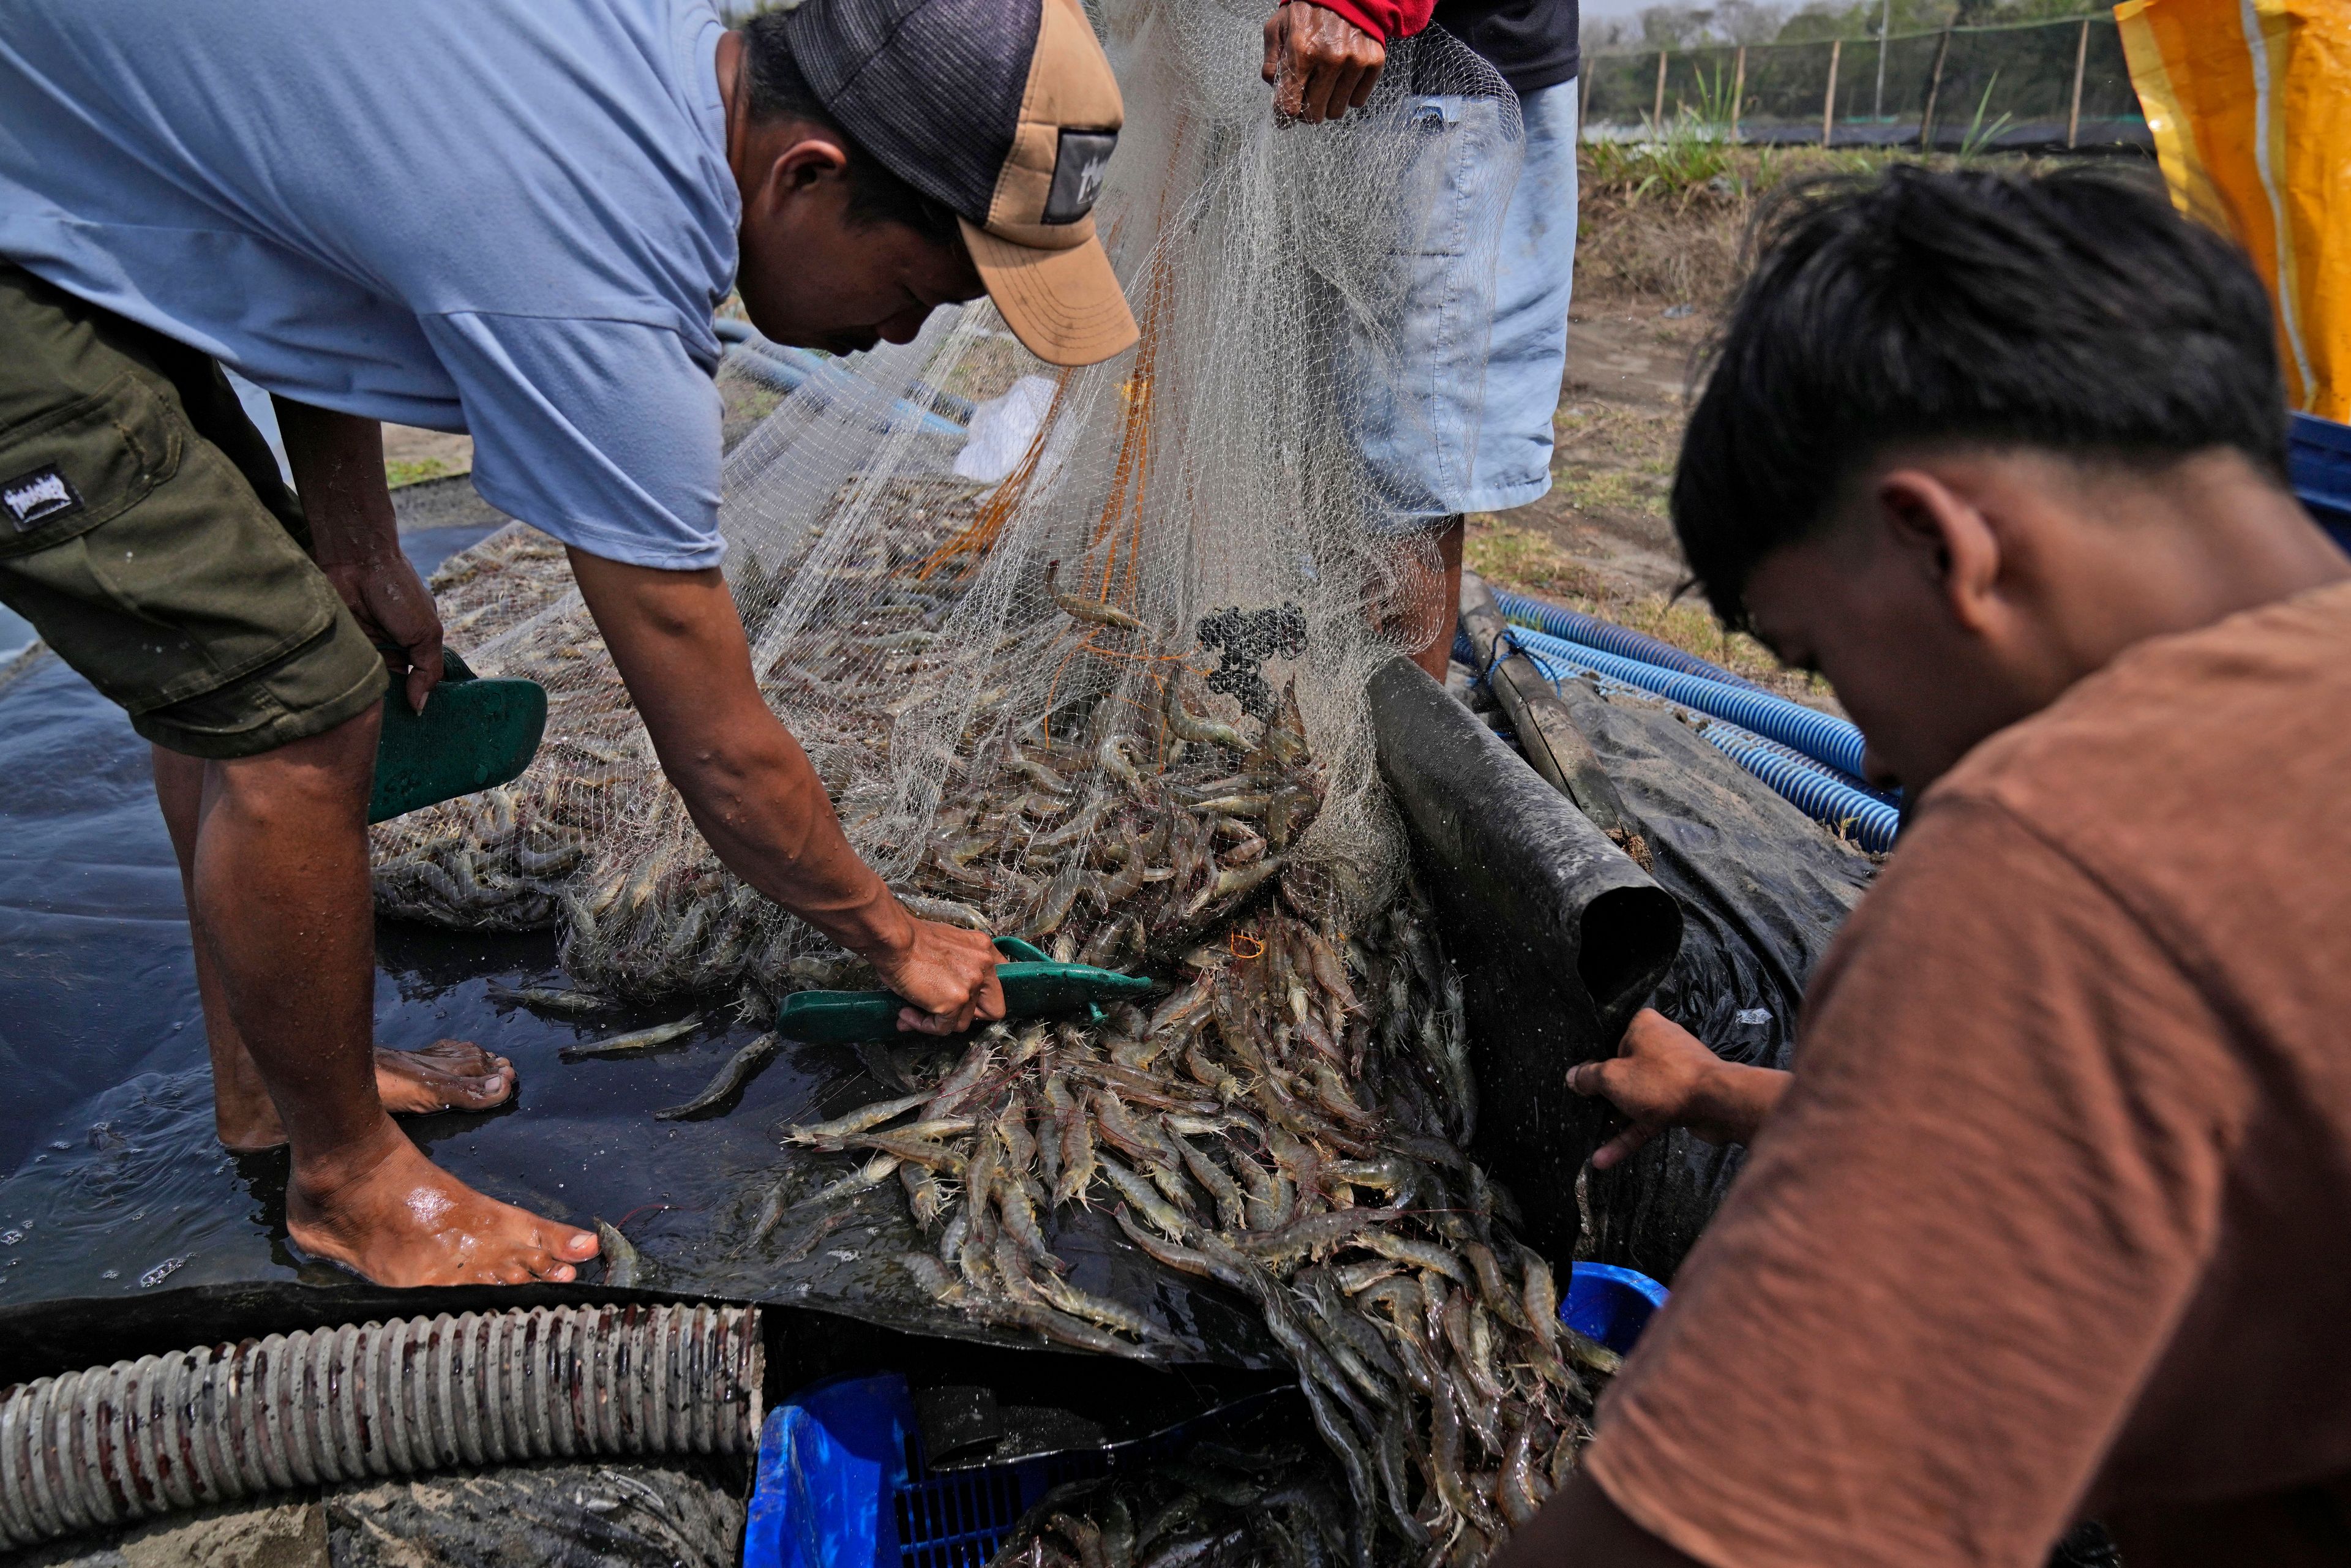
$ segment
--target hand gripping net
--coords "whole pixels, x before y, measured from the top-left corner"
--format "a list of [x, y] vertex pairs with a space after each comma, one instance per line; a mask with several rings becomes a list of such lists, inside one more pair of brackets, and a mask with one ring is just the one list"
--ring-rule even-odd
[[[1396, 487], [1361, 454], [1440, 442], [1466, 466], [1479, 389], [1437, 382], [1406, 344], [1407, 320], [1482, 333], [1492, 282], [1491, 240], [1518, 168], [1517, 103], [1488, 65], [1440, 31], [1396, 47], [1369, 111], [1322, 128], [1276, 126], [1258, 71], [1262, 6], [1223, 0], [1106, 0], [1093, 10], [1124, 89], [1128, 120], [1095, 214], [1143, 329], [1138, 348], [1101, 367], [1059, 371], [1027, 356], [986, 303], [935, 313], [914, 343], [834, 360], [755, 344], [732, 350], [728, 371], [793, 389], [729, 455], [725, 472], [726, 568], [765, 698], [810, 755], [855, 846], [920, 915], [1025, 935], [1067, 956], [1162, 969], [1244, 904], [1280, 889], [1322, 917], [1370, 913], [1394, 894], [1402, 852], [1379, 789], [1363, 690], [1374, 664], [1433, 628], [1432, 549], [1387, 524]], [[747, 1005], [809, 983], [842, 983], [838, 951], [721, 867], [667, 781], [554, 543], [517, 524], [454, 559], [434, 580], [452, 641], [485, 673], [531, 677], [550, 694], [546, 745], [522, 779], [375, 829], [375, 889], [385, 913], [466, 927], [559, 927], [565, 966], [582, 986], [621, 995], [741, 988]], [[1028, 377], [1044, 413], [1009, 474], [991, 485], [956, 476], [974, 412]]]

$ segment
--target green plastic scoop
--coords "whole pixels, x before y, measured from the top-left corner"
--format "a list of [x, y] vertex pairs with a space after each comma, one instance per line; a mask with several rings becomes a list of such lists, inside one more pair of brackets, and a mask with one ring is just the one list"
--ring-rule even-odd
[[[1055, 962], [1035, 946], [1016, 937], [998, 936], [994, 945], [1010, 960], [997, 967], [1009, 1019], [1088, 1015], [1099, 1022], [1101, 1003], [1140, 998], [1155, 988], [1150, 979], [1086, 965]], [[783, 1000], [773, 1021], [776, 1034], [805, 1042], [841, 1043], [894, 1040], [904, 1037], [896, 1021], [905, 1000], [890, 991], [810, 991], [795, 992]]]
[[454, 650], [444, 649], [444, 678], [434, 690], [422, 716], [407, 707], [397, 678], [385, 702], [369, 821], [376, 822], [511, 780], [529, 766], [542, 737], [549, 706], [545, 689], [528, 679], [477, 677]]

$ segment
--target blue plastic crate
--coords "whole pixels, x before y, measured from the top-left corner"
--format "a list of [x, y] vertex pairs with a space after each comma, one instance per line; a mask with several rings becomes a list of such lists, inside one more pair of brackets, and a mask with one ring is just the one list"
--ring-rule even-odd
[[2288, 449], [2290, 479], [2297, 494], [2316, 520], [2347, 548], [2351, 548], [2351, 425], [2297, 413], [2291, 415]]
[[[1199, 1422], [1154, 1438], [1024, 1460], [932, 1473], [925, 1461], [912, 1394], [902, 1375], [888, 1374], [829, 1380], [803, 1389], [768, 1413], [761, 1433], [756, 1489], [748, 1509], [743, 1561], [747, 1568], [983, 1568], [1012, 1525], [1050, 1489], [1171, 1451], [1196, 1436]], [[1631, 1270], [1583, 1262], [1573, 1267], [1561, 1321], [1618, 1352], [1627, 1351], [1667, 1291], [1656, 1281]]]
[[762, 1429], [756, 1487], [746, 1522], [745, 1568], [980, 1568], [993, 1556], [1004, 1533], [1050, 1489], [1171, 1453], [1207, 1429], [1260, 1408], [1280, 1393], [1253, 1396], [1157, 1436], [1031, 1458], [932, 1472], [925, 1463], [912, 1394], [902, 1375], [887, 1374], [831, 1380], [801, 1390], [768, 1414]]
[[902, 1484], [896, 1490], [897, 1568], [981, 1568], [994, 1554], [1003, 1534], [1049, 1490], [1068, 1481], [1102, 1476], [1113, 1468], [1107, 1450], [1093, 1450], [947, 1472]]

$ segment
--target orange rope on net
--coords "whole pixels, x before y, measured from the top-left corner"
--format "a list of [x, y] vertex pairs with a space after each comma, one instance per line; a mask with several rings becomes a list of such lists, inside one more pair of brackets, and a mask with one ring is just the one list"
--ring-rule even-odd
[[[1120, 448], [1110, 489], [1093, 531], [1093, 545], [1111, 544], [1103, 558], [1098, 596], [1110, 602], [1116, 583], [1118, 599], [1130, 609], [1139, 590], [1139, 569], [1152, 456], [1155, 393], [1159, 335], [1174, 293], [1174, 272], [1169, 246], [1164, 244], [1154, 251], [1149, 261], [1138, 323], [1140, 338], [1130, 376], [1120, 391], [1124, 402]], [[1122, 552], [1125, 559], [1124, 581], [1118, 581]]]
[[938, 545], [915, 569], [914, 580], [926, 581], [953, 560], [963, 559], [962, 576], [976, 569], [995, 544], [1012, 515], [1019, 509], [1040, 466], [1045, 446], [1076, 372], [1074, 368], [1063, 368], [1057, 376], [1053, 397], [1018, 465], [993, 491], [972, 522]]
[[[1120, 449], [1107, 496], [1092, 533], [1092, 544], [1111, 543], [1104, 554], [1097, 596], [1103, 603], [1113, 602], [1113, 582], [1122, 608], [1132, 608], [1139, 595], [1140, 568], [1152, 446], [1153, 395], [1160, 329], [1173, 293], [1173, 271], [1165, 246], [1154, 251], [1148, 267], [1138, 324], [1140, 336], [1133, 368], [1119, 393], [1124, 401]], [[1113, 649], [1100, 645], [1101, 627], [1089, 630], [1058, 664], [1047, 691], [1046, 732], [1050, 738], [1053, 700], [1069, 665], [1080, 653], [1107, 661], [1154, 664], [1181, 662], [1186, 655]], [[1119, 582], [1122, 554], [1124, 559], [1123, 580]]]
[[[1232, 956], [1243, 962], [1251, 961], [1263, 956], [1268, 947], [1262, 939], [1236, 926], [1228, 932], [1228, 951]], [[1248, 944], [1248, 950], [1244, 950], [1244, 944]]]

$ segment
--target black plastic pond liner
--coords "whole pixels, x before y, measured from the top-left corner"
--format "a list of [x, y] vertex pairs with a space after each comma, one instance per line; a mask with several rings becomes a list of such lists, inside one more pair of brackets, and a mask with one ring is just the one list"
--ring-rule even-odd
[[[247, 1290], [245, 1307], [309, 1298], [294, 1327], [426, 1309], [362, 1305], [379, 1295], [340, 1269], [296, 1257], [284, 1232], [285, 1155], [224, 1154], [213, 1135], [209, 1072], [176, 869], [153, 800], [148, 751], [113, 706], [51, 656], [0, 693], [0, 1350], [35, 1328], [10, 1309], [47, 1303], [31, 1320], [100, 1321], [113, 1302], [182, 1299], [193, 1285]], [[551, 934], [461, 933], [382, 922], [378, 931], [377, 1040], [396, 1049], [465, 1038], [514, 1060], [522, 1082], [515, 1103], [484, 1114], [447, 1113], [402, 1123], [434, 1160], [493, 1197], [584, 1226], [595, 1216], [617, 1224], [643, 1254], [651, 1287], [674, 1294], [826, 1309], [889, 1328], [1030, 1345], [932, 1303], [898, 1265], [900, 1253], [934, 1245], [914, 1229], [894, 1180], [828, 1211], [793, 1217], [758, 1248], [744, 1245], [762, 1202], [787, 1172], [801, 1195], [852, 1168], [848, 1158], [778, 1147], [782, 1125], [836, 1114], [890, 1093], [851, 1047], [789, 1044], [723, 1114], [695, 1121], [657, 1121], [653, 1111], [690, 1100], [735, 1051], [762, 1032], [721, 1008], [675, 1047], [632, 1059], [561, 1061], [559, 1048], [681, 1017], [690, 1003], [622, 1008], [588, 1018], [542, 1018], [501, 998], [501, 987], [564, 986]], [[1052, 1239], [1078, 1287], [1144, 1309], [1199, 1362], [1263, 1368], [1277, 1364], [1259, 1316], [1235, 1297], [1168, 1272], [1134, 1251], [1102, 1212], [1061, 1212]], [[487, 522], [404, 534], [420, 569], [483, 536]], [[609, 1300], [590, 1265], [584, 1294], [535, 1293], [529, 1299]]]
[[[1750, 1065], [1788, 1067], [1806, 981], [1874, 873], [1874, 862], [1832, 835], [1712, 746], [1667, 704], [1603, 697], [1583, 682], [1562, 683], [1559, 697], [1614, 783], [1620, 805], [1650, 850], [1654, 878], [1680, 905], [1683, 941], [1650, 1002], [1728, 1060]], [[1588, 1257], [1632, 1267], [1668, 1282], [1745, 1159], [1743, 1149], [1714, 1147], [1677, 1130], [1655, 1140], [1630, 1163], [1590, 1178]]]
[[[120, 1343], [44, 1359], [28, 1349], [105, 1323], [124, 1337], [153, 1313], [151, 1351], [254, 1332], [276, 1304], [281, 1328], [409, 1312], [337, 1269], [297, 1258], [283, 1230], [284, 1155], [228, 1156], [213, 1139], [208, 1071], [176, 871], [152, 795], [147, 749], [111, 705], [50, 657], [0, 694], [0, 1359], [25, 1345], [15, 1376], [139, 1353]], [[522, 1082], [516, 1104], [485, 1114], [447, 1113], [404, 1124], [434, 1159], [493, 1196], [573, 1222], [613, 1221], [643, 1252], [655, 1293], [823, 1310], [842, 1335], [912, 1331], [1015, 1345], [923, 1298], [896, 1259], [922, 1246], [894, 1183], [850, 1201], [821, 1237], [814, 1215], [794, 1218], [758, 1248], [744, 1245], [760, 1205], [786, 1170], [803, 1193], [849, 1168], [844, 1157], [779, 1149], [778, 1128], [883, 1097], [886, 1089], [851, 1048], [789, 1046], [722, 1116], [663, 1123], [651, 1113], [689, 1100], [758, 1029], [720, 1011], [676, 1046], [637, 1059], [562, 1062], [559, 1048], [679, 1017], [686, 1005], [625, 1008], [588, 1019], [543, 1018], [500, 998], [499, 987], [564, 984], [549, 934], [505, 936], [384, 924], [379, 927], [378, 1040], [395, 1048], [466, 1038], [515, 1060]], [[1672, 959], [1681, 919], [1674, 902], [1489, 733], [1406, 664], [1382, 674], [1374, 695], [1385, 762], [1407, 810], [1453, 953], [1463, 962], [1487, 1109], [1479, 1145], [1527, 1208], [1537, 1244], [1563, 1260], [1576, 1235], [1573, 1175], [1604, 1127], [1604, 1112], [1563, 1092], [1564, 1067], [1606, 1050]], [[1260, 1370], [1278, 1364], [1259, 1317], [1237, 1298], [1141, 1260], [1099, 1214], [1059, 1215], [1052, 1242], [1079, 1287], [1144, 1308], [1200, 1363]], [[1808, 940], [1766, 944], [1775, 956], [1751, 985], [1735, 959], [1723, 996], [1780, 1009], [1818, 950]], [[1673, 782], [1618, 782], [1670, 845]], [[476, 523], [404, 537], [421, 566], [481, 535]], [[1759, 787], [1690, 737], [1691, 757], [1752, 795]], [[236, 1301], [212, 1328], [187, 1327], [207, 1291]], [[531, 1300], [612, 1299], [592, 1278]], [[1675, 884], [1694, 911], [1703, 867]], [[1603, 726], [1594, 743], [1615, 768]]]
[[1627, 1021], [1668, 970], [1681, 936], [1677, 903], [1521, 758], [1408, 660], [1398, 657], [1375, 674], [1369, 692], [1384, 771], [1411, 829], [1417, 873], [1437, 912], [1447, 953], [1461, 970], [1481, 1108], [1473, 1148], [1518, 1198], [1531, 1245], [1554, 1259], [1573, 1254], [1579, 1228], [1573, 1181], [1607, 1124], [1606, 1108], [1569, 1092], [1563, 1082], [1568, 1067], [1612, 1051]]

